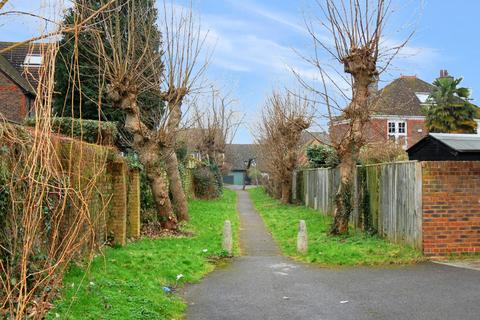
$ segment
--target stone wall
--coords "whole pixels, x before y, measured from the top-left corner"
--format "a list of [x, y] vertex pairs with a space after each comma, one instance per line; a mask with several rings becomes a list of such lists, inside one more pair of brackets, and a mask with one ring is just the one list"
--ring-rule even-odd
[[423, 195], [422, 199], [423, 205], [423, 253], [430, 256], [442, 256], [451, 254], [480, 253], [480, 161], [468, 162], [438, 161], [440, 162], [422, 162], [422, 170], [423, 174], [422, 183]]

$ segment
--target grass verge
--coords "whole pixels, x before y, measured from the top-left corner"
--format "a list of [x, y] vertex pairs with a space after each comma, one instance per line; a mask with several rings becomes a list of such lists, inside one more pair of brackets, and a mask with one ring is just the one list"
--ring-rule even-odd
[[[262, 217], [267, 227], [284, 254], [297, 260], [329, 266], [377, 265], [396, 264], [409, 264], [424, 260], [420, 252], [410, 247], [390, 243], [376, 236], [371, 236], [359, 232], [355, 233], [351, 232], [345, 236], [331, 236], [327, 235], [332, 220], [331, 217], [321, 215], [316, 210], [294, 205], [283, 205], [278, 201], [268, 196], [262, 188], [249, 189], [250, 195], [256, 209]], [[297, 233], [299, 220], [305, 220], [308, 232], [308, 252], [304, 255], [297, 253], [296, 248]]]
[[[49, 314], [48, 319], [181, 319], [186, 307], [184, 301], [173, 293], [164, 293], [163, 286], [180, 287], [185, 283], [197, 282], [207, 273], [215, 268], [215, 260], [224, 254], [221, 248], [222, 231], [224, 220], [231, 220], [235, 240], [237, 235], [238, 225], [238, 216], [236, 212], [236, 194], [232, 191], [226, 189], [221, 199], [212, 201], [192, 200], [189, 204], [191, 220], [186, 227], [187, 230], [195, 233], [195, 237], [151, 239], [143, 239], [119, 248], [107, 248], [103, 255], [95, 258], [87, 273], [80, 267], [72, 267], [65, 276], [61, 299], [57, 301]], [[177, 281], [179, 274], [183, 276]], [[235, 250], [238, 254], [238, 246]]]

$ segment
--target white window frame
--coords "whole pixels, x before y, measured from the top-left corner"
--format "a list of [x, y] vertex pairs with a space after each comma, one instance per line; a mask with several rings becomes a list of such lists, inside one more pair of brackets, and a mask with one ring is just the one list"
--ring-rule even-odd
[[23, 66], [30, 67], [40, 67], [42, 64], [43, 60], [43, 56], [40, 54], [27, 54], [24, 60]]
[[[407, 134], [408, 130], [407, 126], [407, 121], [405, 120], [387, 120], [387, 138], [394, 137], [395, 142], [398, 144], [402, 136], [404, 139], [404, 143], [403, 148], [407, 148]], [[399, 133], [399, 128], [401, 123], [403, 123], [405, 127], [403, 133]], [[390, 125], [394, 123], [394, 132], [390, 132]]]

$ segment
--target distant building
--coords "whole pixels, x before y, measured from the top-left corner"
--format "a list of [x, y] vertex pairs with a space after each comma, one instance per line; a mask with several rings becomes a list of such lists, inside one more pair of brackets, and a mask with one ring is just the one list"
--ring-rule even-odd
[[[375, 93], [372, 93], [371, 106], [373, 113], [369, 122], [365, 127], [364, 136], [367, 142], [380, 142], [388, 140], [394, 141], [406, 150], [428, 134], [422, 109], [428, 98], [434, 89], [433, 85], [414, 76], [402, 76], [396, 79], [382, 89]], [[348, 127], [348, 122], [340, 117], [331, 123], [331, 137], [333, 141], [341, 139]], [[447, 77], [449, 76], [446, 70], [441, 70], [440, 77]]]
[[429, 161], [469, 161], [480, 160], [480, 135], [474, 134], [455, 134], [431, 133], [422, 139], [407, 150], [408, 155], [410, 160]]
[[250, 164], [262, 171], [262, 161], [260, 156], [259, 158], [258, 146], [254, 144], [229, 144], [226, 146], [225, 155], [224, 166], [229, 171], [224, 173], [223, 180], [225, 184], [243, 185], [246, 177], [246, 184], [250, 184], [250, 180], [246, 174], [249, 160], [255, 160]]
[[[0, 112], [7, 121], [22, 123], [26, 116], [31, 115], [33, 102], [35, 98], [35, 89], [38, 84], [38, 80], [39, 70], [44, 60], [43, 53], [48, 44], [42, 43], [35, 43], [31, 44], [25, 44], [18, 46], [11, 50], [5, 52], [0, 55]], [[7, 48], [15, 44], [14, 42], [0, 42], [0, 50]]]

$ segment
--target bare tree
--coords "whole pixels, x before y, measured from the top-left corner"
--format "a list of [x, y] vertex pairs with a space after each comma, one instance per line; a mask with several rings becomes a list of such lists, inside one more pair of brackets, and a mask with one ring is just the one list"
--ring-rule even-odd
[[182, 105], [185, 97], [199, 90], [195, 86], [207, 67], [207, 60], [201, 61], [201, 54], [207, 34], [202, 34], [200, 26], [196, 21], [191, 7], [178, 9], [172, 4], [168, 5], [164, 0], [163, 6], [164, 12], [162, 23], [162, 31], [164, 35], [164, 61], [165, 71], [163, 85], [162, 99], [167, 103], [168, 117], [162, 129], [165, 139], [162, 150], [165, 156], [166, 169], [174, 204], [179, 220], [189, 220], [186, 196], [182, 186], [175, 149], [177, 134], [182, 118]]
[[[394, 57], [410, 38], [411, 34], [407, 37], [406, 41], [397, 46], [386, 48], [382, 47], [383, 35], [391, 4], [389, 0], [321, 0], [317, 1], [322, 17], [315, 21], [319, 21], [321, 29], [327, 33], [327, 37], [314, 30], [314, 22], [306, 25], [314, 42], [315, 52], [314, 57], [305, 59], [318, 69], [323, 85], [321, 90], [314, 89], [297, 73], [297, 77], [303, 85], [316, 92], [326, 107], [330, 123], [340, 119], [348, 124], [347, 129], [339, 135], [332, 137], [332, 143], [340, 158], [341, 162], [339, 166], [341, 179], [340, 185], [336, 193], [334, 219], [331, 229], [331, 234], [341, 234], [347, 232], [349, 219], [352, 209], [352, 186], [355, 168], [361, 147], [366, 144], [363, 134], [365, 125], [369, 120], [374, 106], [369, 103], [371, 96], [371, 87], [377, 81], [379, 74], [387, 68]], [[334, 80], [334, 76], [325, 71], [327, 67], [323, 60], [323, 56], [320, 51], [328, 54], [344, 68], [344, 72], [349, 75], [350, 80], [339, 73], [335, 74], [347, 82], [351, 88], [351, 97], [342, 92], [340, 84]], [[348, 102], [346, 107], [342, 108], [328, 92], [328, 84], [332, 84]], [[335, 118], [335, 109], [341, 110], [340, 118]]]
[[[115, 107], [123, 111], [125, 115], [125, 128], [133, 137], [131, 144], [138, 156], [145, 169], [155, 202], [162, 227], [168, 229], [176, 229], [178, 221], [174, 213], [168, 193], [167, 181], [162, 171], [162, 163], [164, 159], [163, 149], [167, 146], [169, 141], [163, 129], [168, 121], [167, 111], [161, 114], [145, 114], [138, 102], [139, 95], [146, 92], [157, 94], [161, 98], [160, 90], [163, 78], [164, 66], [161, 59], [161, 52], [159, 47], [161, 43], [161, 35], [156, 26], [156, 10], [154, 6], [154, 1], [132, 0], [126, 2], [118, 0], [113, 3], [109, 9], [101, 13], [93, 26], [85, 31], [92, 33], [94, 40], [91, 45], [100, 62], [100, 74], [104, 76], [107, 87], [107, 94]], [[89, 1], [85, 0], [81, 4], [77, 3], [75, 12], [81, 17], [88, 14], [92, 9]]]
[[236, 134], [239, 127], [243, 121], [244, 115], [231, 108], [235, 101], [229, 94], [224, 94], [212, 87], [211, 97], [205, 101], [205, 106], [195, 108], [195, 126], [199, 129], [197, 137], [197, 143], [195, 147], [201, 155], [203, 159], [208, 161], [221, 167], [223, 166], [223, 158], [227, 144], [231, 144]]
[[311, 121], [311, 117], [310, 106], [308, 100], [301, 96], [288, 92], [284, 93], [275, 91], [267, 100], [262, 112], [262, 116], [257, 128], [256, 140], [260, 148], [262, 159], [273, 183], [271, 192], [284, 203], [291, 203], [292, 183], [293, 172], [297, 164], [298, 157], [302, 132], [310, 127]]

